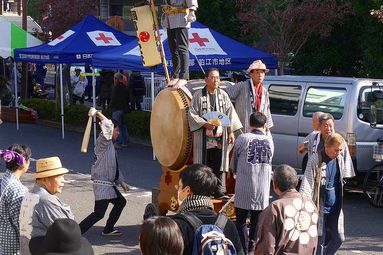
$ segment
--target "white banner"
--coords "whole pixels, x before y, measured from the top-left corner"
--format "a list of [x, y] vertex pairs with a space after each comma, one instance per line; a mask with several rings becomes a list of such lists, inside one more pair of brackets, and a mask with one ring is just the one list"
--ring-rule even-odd
[[120, 46], [121, 44], [117, 39], [112, 32], [102, 31], [96, 30], [98, 31], [94, 31], [88, 32], [86, 33], [96, 46]]
[[54, 46], [60, 43], [65, 40], [76, 32], [72, 31], [74, 30], [69, 30], [67, 31], [63, 34], [58, 37], [52, 41], [48, 43], [48, 45], [53, 46]]

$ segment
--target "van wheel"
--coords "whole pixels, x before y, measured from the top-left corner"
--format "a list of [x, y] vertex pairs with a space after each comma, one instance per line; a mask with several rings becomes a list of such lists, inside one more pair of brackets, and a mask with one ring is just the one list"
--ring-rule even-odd
[[302, 174], [306, 173], [305, 172], [308, 160], [308, 154], [306, 154], [303, 159], [302, 164]]

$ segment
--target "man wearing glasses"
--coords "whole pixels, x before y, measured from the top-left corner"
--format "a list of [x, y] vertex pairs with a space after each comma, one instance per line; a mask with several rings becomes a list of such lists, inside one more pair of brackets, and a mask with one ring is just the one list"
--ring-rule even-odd
[[267, 118], [266, 128], [269, 135], [269, 129], [273, 126], [272, 115], [271, 117], [270, 107], [269, 94], [267, 90], [263, 87], [262, 83], [265, 77], [266, 73], [268, 73], [269, 69], [267, 69], [265, 64], [260, 60], [256, 60], [249, 66], [248, 71], [251, 78], [246, 81], [240, 82], [233, 86], [229, 86], [225, 89], [231, 100], [233, 100], [235, 104], [235, 108], [237, 112], [241, 122], [244, 128], [244, 133], [249, 132], [249, 117], [251, 113], [256, 112], [260, 112], [264, 114]]
[[[188, 116], [190, 129], [193, 134], [193, 163], [201, 163], [207, 165], [213, 169], [218, 181], [214, 194], [215, 198], [225, 199], [229, 198], [223, 193], [226, 191], [225, 184], [225, 177], [224, 172], [228, 172], [228, 164], [229, 160], [228, 153], [228, 145], [234, 143], [234, 136], [233, 132], [242, 128], [240, 121], [227, 93], [219, 88], [220, 81], [218, 69], [212, 68], [205, 73], [205, 81], [206, 85], [203, 89], [196, 91], [193, 96]], [[205, 120], [202, 116], [209, 112], [218, 112], [227, 115], [230, 120], [230, 127], [223, 127], [219, 121], [215, 120]]]

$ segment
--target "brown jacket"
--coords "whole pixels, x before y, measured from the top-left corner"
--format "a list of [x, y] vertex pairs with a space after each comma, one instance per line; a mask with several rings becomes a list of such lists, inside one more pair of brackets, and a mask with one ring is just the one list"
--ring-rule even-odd
[[258, 225], [257, 241], [254, 254], [275, 254], [279, 255], [296, 254], [315, 254], [318, 238], [317, 226], [318, 218], [318, 212], [314, 204], [310, 198], [304, 197], [294, 189], [293, 191], [288, 191], [279, 199], [273, 202], [261, 213]]

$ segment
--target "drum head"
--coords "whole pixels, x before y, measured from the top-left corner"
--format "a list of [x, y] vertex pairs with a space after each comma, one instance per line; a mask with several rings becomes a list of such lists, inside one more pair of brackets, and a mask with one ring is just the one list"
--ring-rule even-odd
[[189, 129], [187, 115], [187, 111], [190, 104], [190, 100], [185, 93], [180, 90], [163, 89], [157, 96], [154, 103], [151, 114], [150, 129], [152, 145], [156, 156], [161, 165], [173, 170], [179, 170], [187, 161], [191, 152], [192, 142], [191, 133]]

